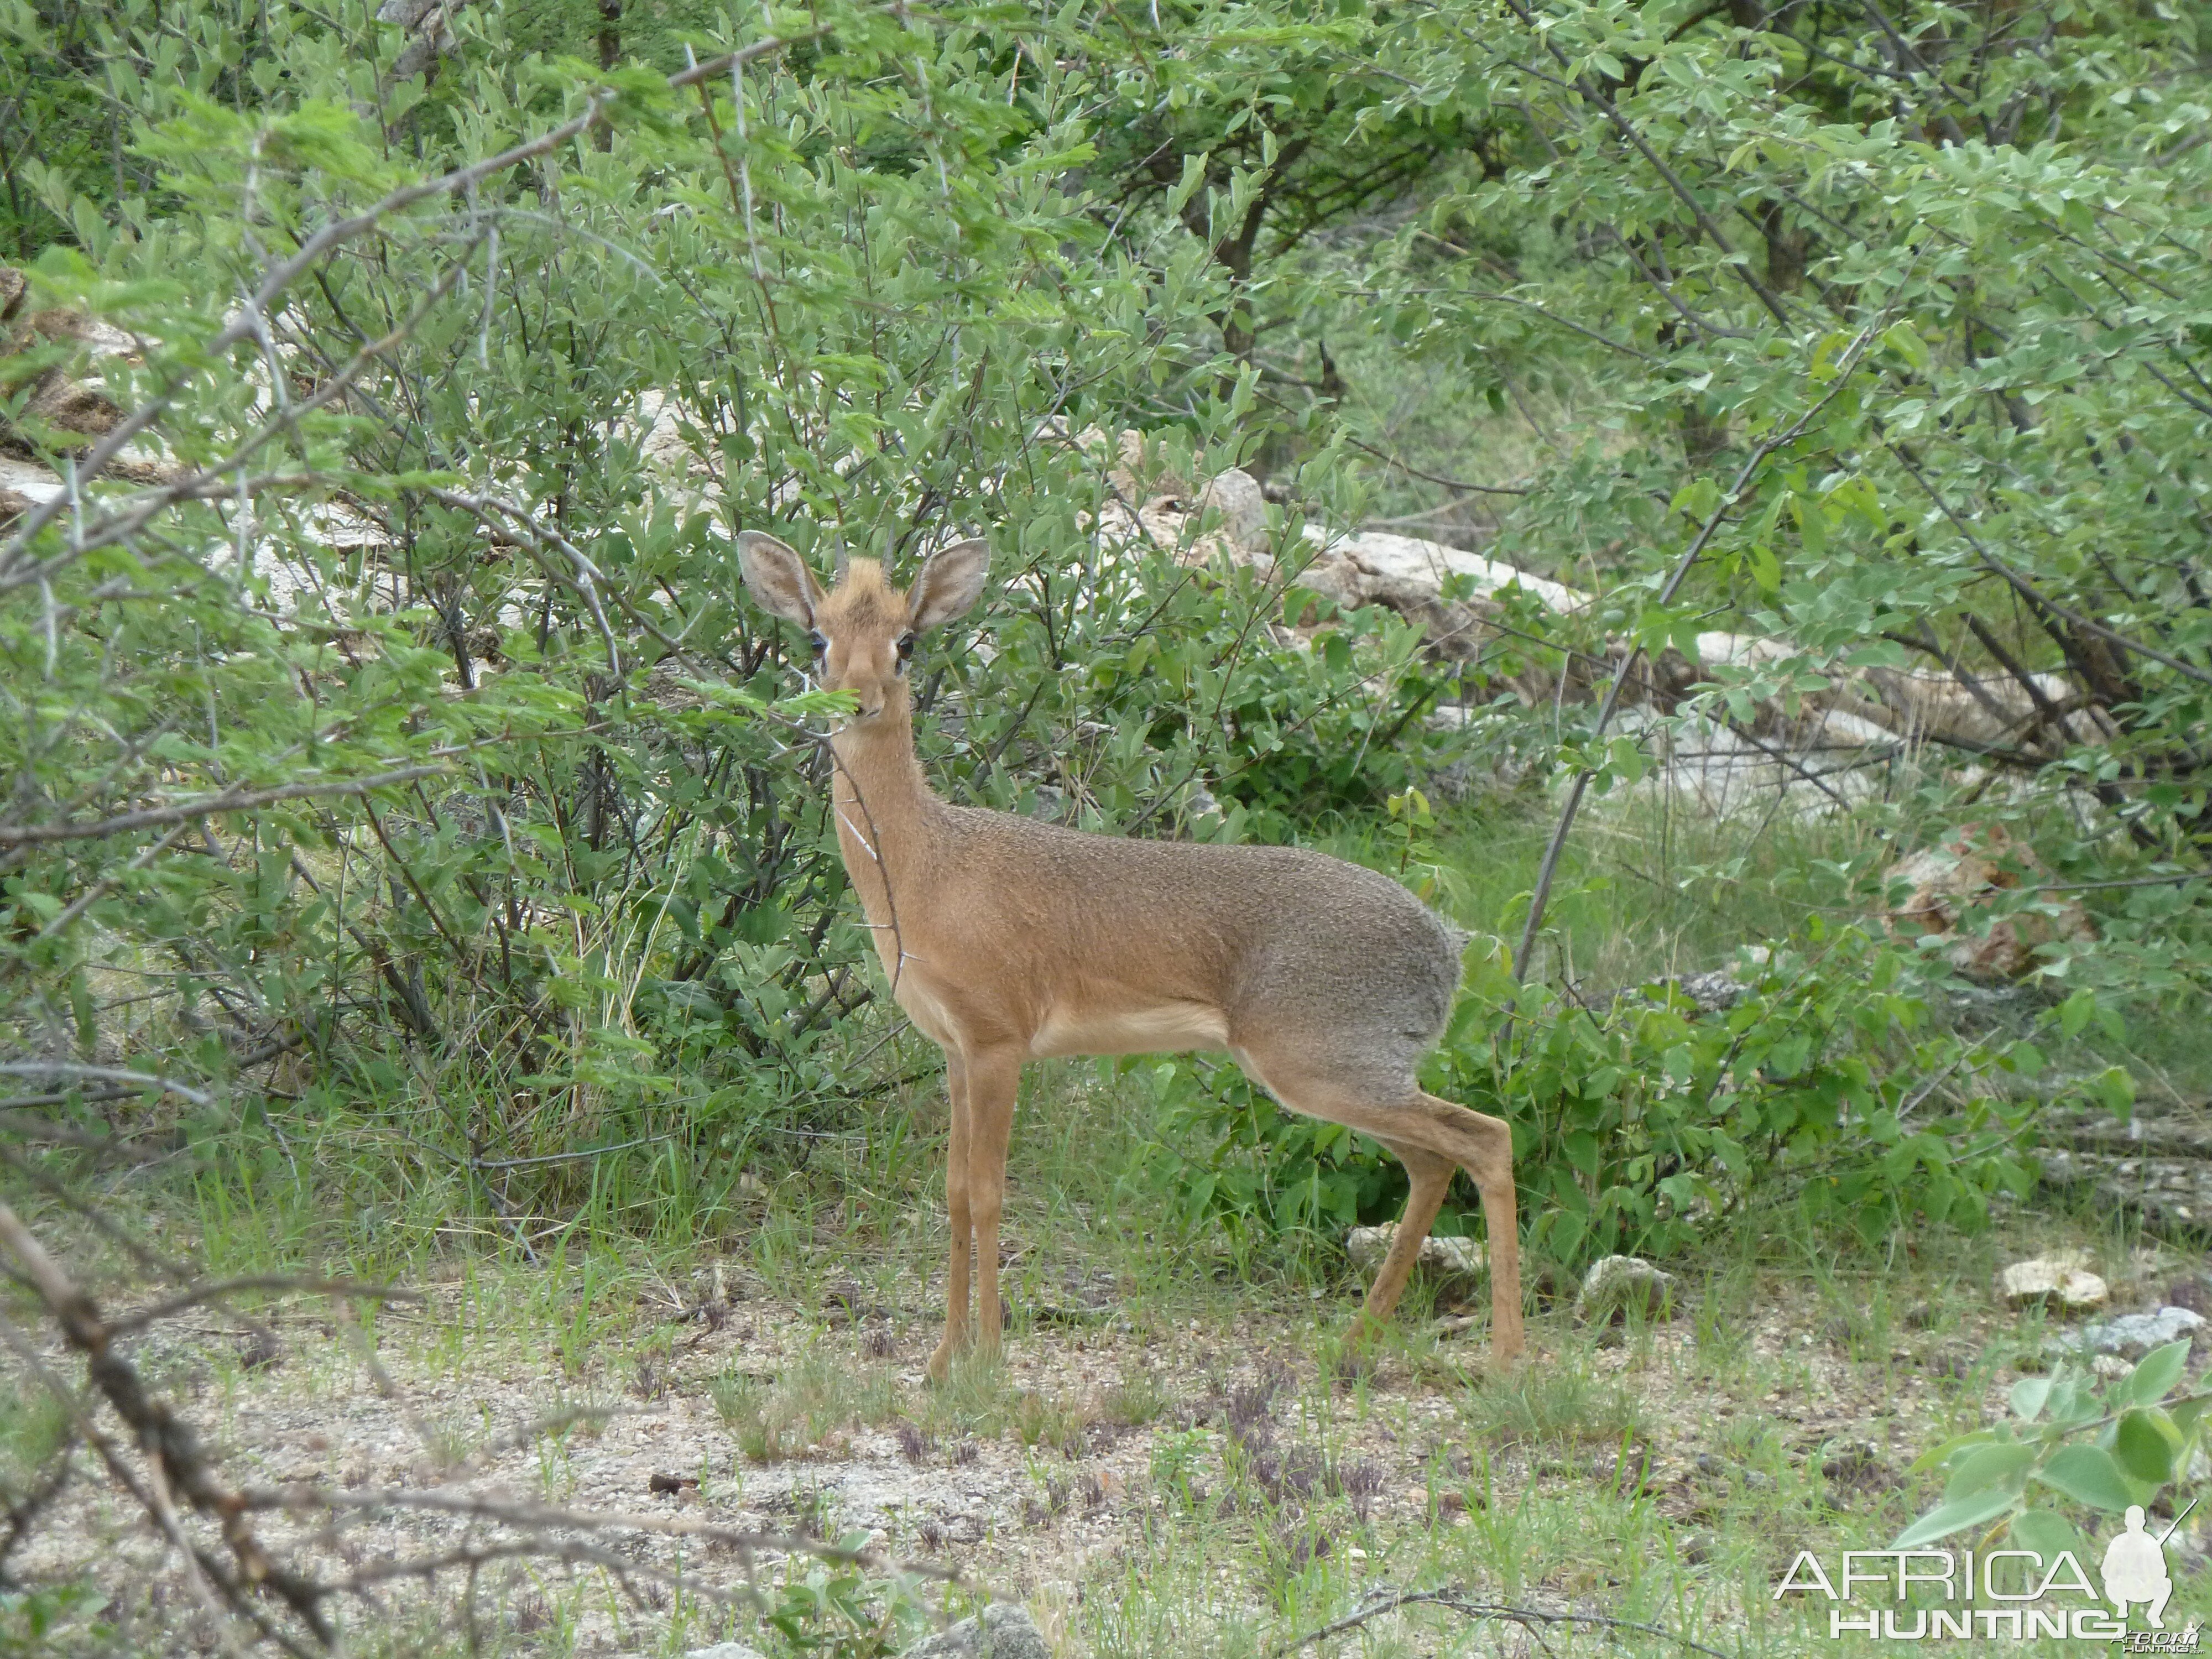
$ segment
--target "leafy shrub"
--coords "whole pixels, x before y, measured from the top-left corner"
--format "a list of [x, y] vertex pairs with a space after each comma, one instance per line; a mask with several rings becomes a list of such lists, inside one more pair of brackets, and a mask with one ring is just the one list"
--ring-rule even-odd
[[[780, 526], [821, 562], [988, 530], [1001, 592], [981, 629], [920, 666], [927, 760], [963, 799], [1133, 831], [1276, 842], [1405, 802], [1454, 751], [1420, 715], [1451, 688], [1395, 617], [1364, 611], [1299, 643], [1258, 579], [1103, 544], [1107, 463], [1076, 434], [1142, 428], [1185, 475], [1253, 459], [1288, 501], [1270, 527], [1285, 577], [1305, 550], [1301, 510], [1352, 521], [1371, 481], [1399, 497], [1458, 476], [1407, 463], [1374, 401], [1419, 368], [1467, 401], [1419, 414], [1478, 450], [1510, 404], [1539, 437], [1526, 479], [1463, 492], [1498, 504], [1501, 551], [1610, 590], [1574, 620], [1516, 611], [1485, 672], [1630, 638], [1654, 654], [1726, 627], [1793, 644], [1721, 671], [1702, 707], [1739, 721], [1853, 673], [1966, 668], [2029, 710], [1967, 755], [2017, 784], [2002, 809], [2078, 823], [2052, 874], [2113, 892], [2106, 944], [2045, 965], [2102, 988], [2202, 988], [2208, 617], [2192, 459], [2204, 449], [2203, 148], [2180, 101], [2203, 25], [2100, 3], [2042, 37], [1916, 11], [1898, 26], [1936, 67], [1897, 88], [1888, 35], [1851, 7], [1639, 10], [1565, 0], [1525, 16], [1480, 7], [1257, 9], [1270, 49], [1204, 5], [1160, 7], [1132, 34], [959, 3], [917, 16], [846, 1], [737, 20], [684, 4], [621, 20], [584, 6], [459, 9], [431, 61], [367, 9], [112, 3], [24, 11], [0, 38], [0, 228], [33, 283], [8, 316], [7, 453], [74, 476], [90, 438], [32, 410], [45, 375], [88, 368], [61, 315], [123, 330], [137, 349], [100, 362], [100, 396], [145, 421], [129, 466], [0, 526], [0, 1049], [143, 1075], [222, 1127], [225, 1091], [286, 1052], [316, 1056], [298, 1116], [422, 1114], [487, 1209], [600, 1202], [613, 1146], [659, 1182], [803, 1151], [869, 1096], [900, 1086], [808, 765], [817, 720], [781, 636], [739, 602], [732, 532]], [[1437, 1086], [1515, 1121], [1547, 1248], [1654, 1247], [1775, 1189], [1869, 1223], [1887, 1212], [1966, 1218], [2017, 1171], [1992, 1109], [1951, 1098], [1992, 1048], [1923, 1100], [1911, 1077], [1955, 1059], [1876, 949], [1824, 942], [1836, 969], [1762, 986], [1748, 1025], [1486, 993], [1439, 1063]], [[1170, 1085], [1230, 1125], [1188, 1180], [1190, 1202], [1275, 1225], [1334, 1225], [1395, 1203], [1396, 1170], [1336, 1131], [1282, 1121], [1230, 1077]], [[1626, 781], [1646, 757], [1554, 714], [1504, 746]], [[40, 1106], [140, 1115], [136, 1086], [64, 1075]], [[675, 86], [663, 76], [725, 48], [758, 54]]]
[[[1477, 942], [1460, 1006], [1423, 1082], [1432, 1091], [1513, 1125], [1524, 1236], [1532, 1248], [1566, 1264], [1620, 1250], [1664, 1255], [1682, 1249], [1721, 1219], [1761, 1206], [1800, 1202], [1820, 1221], [1875, 1236], [1908, 1218], [1976, 1227], [1996, 1193], [2025, 1194], [2033, 1173], [2019, 1145], [2028, 1109], [1991, 1091], [1986, 1073], [2041, 1070], [2042, 1052], [2027, 1038], [1969, 1037], [1932, 1021], [1916, 958], [1856, 928], [1815, 925], [1802, 939], [1775, 947], [1732, 1007], [1705, 1014], [1669, 985], [1646, 986], [1597, 1009], [1542, 988], [1516, 987], [1495, 944]], [[1204, 1148], [1170, 1177], [1183, 1205], [1239, 1226], [1327, 1231], [1395, 1218], [1407, 1191], [1401, 1166], [1379, 1146], [1340, 1127], [1285, 1113], [1230, 1066], [1161, 1069], [1164, 1119], [1174, 1139]], [[2132, 1097], [2125, 1075], [2111, 1070], [2077, 1086], [2118, 1109]], [[2053, 1026], [2078, 1030], [2095, 1005], [2082, 994], [2048, 1016]], [[1447, 1209], [1449, 1227], [1471, 1228], [1478, 1208], [1464, 1181], [1467, 1203]]]
[[2063, 1550], [2088, 1559], [2080, 1532], [2061, 1504], [2110, 1514], [2154, 1504], [2171, 1489], [2198, 1483], [2206, 1407], [2212, 1404], [2212, 1390], [2190, 1388], [2185, 1380], [2191, 1343], [2183, 1339], [2154, 1350], [2108, 1387], [2067, 1366], [2048, 1376], [2023, 1377], [2009, 1391], [2009, 1416], [1990, 1428], [1956, 1437], [1922, 1455], [1912, 1471], [1945, 1475], [1942, 1501], [1905, 1528], [1892, 1548], [1914, 1548], [1972, 1528], [1990, 1547], [2003, 1539], [2051, 1559]]
[[[795, 1557], [786, 1565], [763, 1619], [798, 1653], [832, 1655], [832, 1659], [878, 1659], [899, 1650], [913, 1626], [920, 1622], [919, 1598], [907, 1582], [870, 1575], [854, 1563]], [[839, 1538], [838, 1547], [858, 1557], [868, 1549], [868, 1533], [856, 1529]]]
[[[124, 330], [146, 349], [99, 364], [117, 406], [159, 408], [149, 439], [205, 485], [89, 484], [70, 523], [0, 525], [0, 773], [10, 781], [0, 879], [0, 1050], [133, 1064], [203, 1099], [300, 1048], [320, 1060], [291, 1116], [343, 1123], [420, 1113], [489, 1208], [536, 1210], [601, 1201], [611, 1162], [556, 1156], [614, 1146], [656, 1183], [804, 1152], [900, 1072], [853, 1060], [880, 1050], [867, 959], [809, 766], [832, 705], [803, 689], [804, 657], [739, 601], [732, 533], [776, 526], [826, 566], [834, 550], [911, 555], [958, 526], [989, 532], [998, 595], [981, 626], [917, 665], [927, 760], [956, 797], [1146, 832], [1286, 841], [1311, 814], [1367, 809], [1423, 764], [1429, 681], [1402, 623], [1362, 612], [1305, 649], [1272, 631], [1280, 586], [1101, 541], [1106, 459], [1069, 438], [1083, 420], [1160, 426], [1159, 386], [1185, 385], [1164, 459], [1217, 468], [1249, 449], [1249, 375], [1205, 343], [1218, 285], [1200, 261], [1121, 270], [1071, 169], [1086, 143], [1071, 106], [952, 27], [906, 30], [866, 6], [822, 16], [835, 41], [771, 55], [707, 93], [517, 51], [500, 8], [472, 9], [435, 82], [378, 83], [402, 43], [373, 29], [368, 64], [336, 21], [278, 8], [266, 32], [170, 30], [128, 6], [106, 18], [137, 125], [115, 131], [118, 173], [33, 167], [36, 223], [75, 228], [31, 270], [28, 307]], [[600, 137], [396, 204], [390, 193], [597, 110]], [[82, 437], [9, 416], [8, 442], [58, 469], [82, 453]], [[367, 225], [286, 279], [277, 255], [351, 214]], [[87, 367], [66, 343], [11, 358], [17, 403], [47, 370]], [[66, 78], [49, 93], [107, 134], [111, 94]], [[64, 1073], [55, 1103], [133, 1112], [134, 1088], [76, 1089]], [[1000, 74], [1030, 102], [975, 94], [977, 74]], [[237, 295], [264, 291], [264, 331], [240, 323]], [[1285, 557], [1303, 548], [1295, 513], [1277, 526]], [[1325, 449], [1312, 488], [1336, 489]]]

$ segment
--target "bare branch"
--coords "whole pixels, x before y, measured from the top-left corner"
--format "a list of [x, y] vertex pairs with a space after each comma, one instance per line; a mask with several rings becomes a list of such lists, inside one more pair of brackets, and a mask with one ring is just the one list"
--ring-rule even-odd
[[1475, 1621], [1503, 1621], [1519, 1625], [1534, 1634], [1540, 1626], [1557, 1626], [1626, 1632], [1659, 1637], [1692, 1652], [1727, 1659], [1719, 1650], [1662, 1626], [1594, 1613], [1552, 1611], [1475, 1600], [1457, 1587], [1407, 1593], [1380, 1586], [1367, 1602], [1352, 1613], [1273, 1650], [1267, 1659], [1279, 1659], [1403, 1607], [1422, 1605], [1440, 1606]]
[[324, 797], [362, 796], [372, 791], [446, 773], [443, 765], [418, 765], [351, 780], [333, 780], [285, 785], [251, 791], [235, 789], [167, 807], [151, 808], [94, 821], [26, 825], [0, 825], [0, 846], [45, 844], [72, 840], [104, 837], [204, 817], [252, 810], [289, 799]]
[[194, 1306], [243, 1291], [261, 1291], [349, 1297], [389, 1302], [422, 1302], [422, 1293], [402, 1287], [348, 1280], [333, 1280], [283, 1274], [247, 1275], [192, 1286], [170, 1297], [133, 1312], [118, 1316], [106, 1322], [111, 1335], [127, 1334]]
[[[1654, 602], [1660, 608], [1671, 603], [1712, 537], [1737, 506], [1742, 492], [1771, 454], [1794, 442], [1851, 381], [1857, 360], [1876, 330], [1871, 324], [1856, 337], [1839, 361], [1832, 386], [1784, 429], [1762, 441], [1747, 459], [1733, 483], [1677, 564]], [[1540, 867], [1522, 934], [1514, 954], [1512, 969], [1516, 981], [1524, 979], [1561, 855], [1594, 770], [1586, 767], [1577, 772]], [[1599, 709], [1591, 739], [1601, 737], [1618, 706], [1623, 689], [1644, 653], [1641, 644], [1633, 645], [1623, 656]]]
[[264, 1511], [411, 1510], [459, 1516], [536, 1528], [631, 1531], [664, 1536], [691, 1538], [750, 1552], [770, 1551], [812, 1556], [829, 1562], [961, 1583], [957, 1571], [928, 1563], [908, 1562], [870, 1550], [852, 1550], [805, 1537], [732, 1528], [677, 1516], [572, 1510], [494, 1493], [477, 1494], [404, 1488], [355, 1491], [334, 1489], [315, 1483], [276, 1487], [249, 1487], [236, 1494], [236, 1502], [244, 1510]]
[[[88, 1378], [117, 1415], [133, 1431], [159, 1484], [132, 1487], [133, 1494], [159, 1523], [172, 1486], [198, 1512], [217, 1520], [244, 1583], [264, 1585], [289, 1606], [325, 1647], [334, 1644], [335, 1637], [319, 1609], [322, 1591], [310, 1581], [271, 1560], [246, 1522], [245, 1506], [214, 1477], [197, 1434], [164, 1404], [149, 1395], [137, 1371], [113, 1348], [111, 1334], [93, 1299], [71, 1280], [9, 1206], [0, 1202], [0, 1245], [14, 1255], [69, 1344], [85, 1357]], [[228, 1574], [213, 1573], [217, 1583], [229, 1583]], [[112, 1468], [118, 1462], [101, 1442]]]
[[2086, 633], [2143, 656], [2200, 683], [2212, 685], [2212, 672], [2085, 617], [2047, 595], [2037, 585], [1999, 558], [1980, 540], [1905, 448], [1885, 434], [1882, 441], [1974, 552], [1984, 568], [2002, 580], [2036, 609], [2058, 617]]
[[[296, 253], [271, 269], [229, 324], [191, 355], [197, 362], [214, 362], [256, 333], [257, 319], [274, 310], [276, 298], [328, 252], [375, 229], [385, 218], [428, 198], [464, 193], [483, 180], [550, 152], [602, 124], [617, 95], [611, 88], [592, 91], [580, 113], [544, 133], [486, 159], [392, 191], [359, 214], [329, 223], [302, 244]], [[175, 388], [155, 396], [113, 427], [76, 465], [77, 477], [95, 477], [168, 409], [176, 396]], [[25, 514], [0, 552], [0, 584], [11, 580], [33, 540], [62, 514], [69, 500], [64, 491]], [[791, 36], [769, 38], [668, 78], [673, 89], [830, 33], [824, 27]]]
[[151, 1073], [120, 1068], [88, 1066], [70, 1062], [33, 1060], [0, 1061], [0, 1074], [33, 1077], [61, 1077], [144, 1086], [178, 1095], [203, 1108], [213, 1107], [214, 1098], [204, 1091]]

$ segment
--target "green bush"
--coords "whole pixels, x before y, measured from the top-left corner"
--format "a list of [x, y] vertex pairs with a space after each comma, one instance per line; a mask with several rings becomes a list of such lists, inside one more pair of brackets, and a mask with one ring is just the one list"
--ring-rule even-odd
[[2212, 1392], [2188, 1386], [2185, 1376], [2191, 1344], [2185, 1338], [2154, 1350], [2106, 1387], [2067, 1366], [2048, 1376], [2022, 1377], [2009, 1391], [2009, 1415], [1990, 1427], [1951, 1438], [1924, 1454], [1913, 1465], [1913, 1473], [1944, 1475], [1942, 1501], [1905, 1529], [1892, 1548], [1914, 1548], [1972, 1528], [1986, 1549], [2004, 1540], [2050, 1559], [2069, 1549], [2085, 1563], [2092, 1558], [2071, 1516], [2086, 1510], [2110, 1515], [2157, 1503], [2171, 1491], [2202, 1484], [2191, 1468], [2201, 1456], [2204, 1413]]
[[[869, 956], [808, 769], [831, 704], [800, 690], [804, 657], [740, 602], [732, 533], [774, 526], [827, 565], [833, 549], [911, 556], [956, 526], [990, 534], [998, 597], [980, 627], [917, 665], [928, 763], [957, 798], [1157, 832], [1286, 841], [1315, 813], [1365, 810], [1413, 774], [1436, 744], [1415, 716], [1435, 694], [1403, 623], [1362, 612], [1306, 650], [1270, 630], [1279, 590], [1102, 542], [1105, 453], [1067, 437], [1082, 422], [1161, 424], [1162, 385], [1183, 389], [1164, 464], [1222, 465], [1241, 450], [1251, 380], [1205, 341], [1218, 284], [1194, 258], [1163, 272], [1119, 267], [1076, 173], [1089, 145], [1082, 76], [1023, 77], [963, 24], [909, 30], [867, 6], [821, 14], [798, 45], [694, 88], [516, 51], [500, 9], [479, 9], [433, 83], [386, 80], [402, 42], [365, 21], [277, 9], [262, 32], [227, 14], [182, 35], [127, 5], [106, 19], [131, 93], [125, 171], [159, 187], [121, 195], [97, 169], [27, 166], [18, 178], [74, 237], [36, 262], [27, 310], [87, 317], [147, 343], [135, 360], [101, 359], [105, 391], [190, 477], [171, 485], [91, 484], [83, 514], [0, 531], [0, 770], [11, 781], [0, 889], [0, 1048], [132, 1062], [197, 1101], [295, 1047], [322, 1059], [293, 1117], [421, 1116], [472, 1172], [498, 1167], [502, 1202], [573, 1206], [598, 1191], [599, 1164], [514, 1162], [638, 1140], [712, 1164], [722, 1185], [765, 1146], [784, 1158], [897, 1075], [863, 1066]], [[597, 131], [459, 186], [420, 182], [565, 121]], [[11, 442], [65, 471], [86, 441], [17, 416]], [[19, 412], [40, 374], [87, 366], [65, 337], [15, 358]], [[283, 277], [281, 256], [352, 214], [356, 234]], [[78, 1087], [66, 1072], [52, 1094], [94, 1104], [132, 1086]]]
[[[1854, 928], [1818, 927], [1772, 948], [1731, 1007], [1707, 1013], [1665, 982], [1624, 993], [1602, 1008], [1537, 987], [1515, 987], [1496, 942], [1477, 940], [1459, 1007], [1422, 1081], [1429, 1091], [1510, 1121], [1514, 1130], [1523, 1235], [1533, 1250], [1569, 1266], [1613, 1251], [1675, 1254], [1731, 1217], [1798, 1204], [1820, 1224], [1875, 1237], [1911, 1220], [1976, 1229], [1997, 1194], [2025, 1194], [2034, 1175], [2022, 1138], [2033, 1109], [1997, 1083], [2003, 1073], [2041, 1072], [2044, 1054], [2028, 1036], [1969, 1036], [1932, 1018], [1917, 957]], [[1407, 1191], [1401, 1167], [1383, 1149], [1340, 1127], [1285, 1113], [1230, 1066], [1204, 1070], [1162, 1067], [1164, 1118], [1172, 1141], [1203, 1149], [1176, 1166], [1170, 1181], [1186, 1210], [1267, 1231], [1304, 1229], [1329, 1233], [1395, 1218]], [[2069, 1085], [2069, 1091], [2122, 1111], [2133, 1098], [2126, 1073], [2110, 1068]], [[2079, 1031], [2098, 1005], [2083, 993], [2044, 1016], [2054, 1035]], [[1446, 1212], [1446, 1231], [1473, 1230], [1480, 1209], [1463, 1180]]]
[[[927, 761], [960, 798], [1131, 832], [1286, 841], [1400, 808], [1464, 752], [1422, 716], [1533, 664], [1596, 677], [1623, 641], [1656, 655], [1723, 628], [1788, 643], [1713, 676], [1680, 710], [1745, 724], [1856, 672], [1966, 672], [2028, 710], [1954, 754], [1978, 780], [1926, 771], [1917, 823], [1985, 813], [2021, 823], [2059, 882], [2104, 894], [2105, 939], [2046, 955], [2045, 975], [2108, 995], [2202, 994], [2211, 617], [2201, 564], [2207, 149], [2189, 93], [2205, 15], [2092, 3], [2035, 39], [1928, 4], [1893, 19], [1916, 64], [1861, 9], [1820, 3], [1760, 13], [1563, 0], [1544, 10], [1163, 4], [1124, 33], [990, 5], [636, 15], [471, 6], [428, 59], [362, 0], [332, 9], [107, 3], [9, 10], [0, 30], [0, 213], [32, 289], [11, 311], [0, 442], [76, 485], [0, 526], [0, 1048], [65, 1066], [25, 1099], [138, 1121], [139, 1078], [205, 1128], [235, 1126], [242, 1094], [303, 1118], [429, 1121], [477, 1203], [575, 1206], [603, 1192], [601, 1162], [515, 1162], [622, 1146], [662, 1182], [795, 1148], [901, 1082], [808, 767], [826, 708], [739, 593], [732, 534], [775, 527], [822, 562], [987, 532], [1000, 588], [992, 611], [920, 666]], [[1866, 1222], [1896, 1210], [1968, 1219], [2019, 1167], [1957, 1057], [1887, 952], [1839, 931], [1735, 1023], [1482, 990], [1437, 1083], [1520, 1124], [1534, 1213], [1561, 1253], [1678, 1240], [1694, 1220], [1784, 1189]], [[1146, 430], [1185, 477], [1248, 460], [1279, 488], [1271, 538], [1287, 580], [1307, 550], [1303, 521], [1483, 501], [1504, 554], [1605, 591], [1572, 617], [1518, 606], [1472, 674], [1427, 663], [1404, 623], [1371, 609], [1295, 640], [1275, 587], [1103, 544], [1107, 459], [1076, 434]], [[1228, 1079], [1172, 1085], [1231, 1124], [1188, 1185], [1198, 1207], [1303, 1226], [1387, 1210], [1395, 1173], [1347, 1137], [1280, 1121]], [[1650, 755], [1564, 697], [1485, 739], [1538, 786], [1561, 767], [1631, 781]], [[89, 368], [70, 311], [133, 339], [97, 368], [136, 450], [98, 478], [99, 434], [57, 422], [38, 388]], [[1442, 386], [1445, 406], [1418, 410], [1416, 457], [1385, 407], [1407, 387]], [[313, 1082], [271, 1092], [264, 1067], [294, 1049], [317, 1056]], [[1515, 424], [1515, 477], [1488, 476], [1499, 420]]]

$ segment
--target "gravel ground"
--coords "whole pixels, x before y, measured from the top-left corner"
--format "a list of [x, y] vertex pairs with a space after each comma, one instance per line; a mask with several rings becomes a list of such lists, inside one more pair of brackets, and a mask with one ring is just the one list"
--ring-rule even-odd
[[[635, 1318], [565, 1370], [550, 1339], [515, 1316], [477, 1335], [460, 1287], [434, 1284], [425, 1304], [378, 1317], [372, 1363], [361, 1328], [307, 1308], [283, 1315], [277, 1352], [216, 1325], [162, 1328], [131, 1347], [133, 1361], [204, 1433], [235, 1487], [323, 1483], [361, 1508], [259, 1523], [270, 1550], [334, 1581], [512, 1535], [468, 1505], [538, 1506], [623, 1520], [606, 1529], [550, 1528], [695, 1589], [738, 1591], [801, 1570], [773, 1547], [751, 1554], [701, 1529], [866, 1538], [872, 1551], [953, 1571], [969, 1587], [1025, 1600], [1062, 1656], [1086, 1653], [1082, 1606], [1168, 1548], [1177, 1517], [1224, 1540], [1219, 1606], [1263, 1610], [1268, 1592], [1231, 1547], [1309, 1516], [1353, 1595], [1369, 1581], [1404, 1582], [1474, 1510], [1622, 1501], [1649, 1505], [1682, 1561], [1775, 1559], [1818, 1535], [1877, 1548], [1925, 1496], [1906, 1467], [1938, 1434], [1996, 1413], [2017, 1369], [1985, 1356], [2034, 1335], [1983, 1294], [1942, 1315], [1911, 1308], [1879, 1340], [1798, 1279], [1761, 1285], [1739, 1322], [1700, 1318], [1694, 1292], [1671, 1323], [1620, 1340], [1540, 1316], [1529, 1377], [1573, 1374], [1601, 1403], [1549, 1408], [1595, 1418], [1516, 1431], [1509, 1408], [1522, 1397], [1482, 1381], [1482, 1328], [1388, 1347], [1359, 1377], [1322, 1368], [1345, 1309], [1285, 1302], [1212, 1320], [1124, 1319], [1104, 1287], [1075, 1316], [1013, 1333], [1001, 1373], [933, 1391], [920, 1372], [935, 1334], [931, 1318], [840, 1291], [805, 1307], [738, 1284], [728, 1301], [642, 1295]], [[642, 1576], [627, 1597], [590, 1564], [497, 1560], [474, 1581], [479, 1619], [526, 1652], [654, 1653], [722, 1633], [710, 1610]], [[145, 1585], [143, 1613], [195, 1647], [193, 1595], [167, 1540], [106, 1484], [80, 1480], [10, 1563], [20, 1579]], [[782, 1457], [754, 1457], [725, 1407], [732, 1389], [757, 1402], [811, 1375], [817, 1390], [846, 1391], [817, 1439], [794, 1430]], [[465, 1571], [385, 1583], [376, 1610], [352, 1602], [349, 1624], [401, 1624], [472, 1593]], [[1607, 1578], [1565, 1559], [1523, 1590], [1561, 1606], [1605, 1607]], [[2172, 1265], [2146, 1255], [2115, 1300], [2152, 1292]], [[1741, 1603], [1717, 1583], [1708, 1613], [1724, 1621]], [[608, 1413], [535, 1430], [579, 1409]]]

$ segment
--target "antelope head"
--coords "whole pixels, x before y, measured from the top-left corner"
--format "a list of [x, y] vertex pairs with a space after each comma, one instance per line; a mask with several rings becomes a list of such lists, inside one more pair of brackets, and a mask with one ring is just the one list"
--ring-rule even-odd
[[980, 539], [963, 540], [939, 550], [926, 561], [908, 591], [890, 586], [877, 560], [856, 558], [841, 562], [832, 586], [825, 590], [795, 550], [767, 534], [747, 532], [739, 537], [740, 565], [747, 586], [764, 609], [807, 630], [813, 650], [816, 676], [825, 689], [853, 693], [857, 702], [856, 724], [871, 724], [890, 711], [903, 714], [910, 706], [906, 672], [919, 635], [967, 613], [981, 594], [988, 559], [988, 544]]

